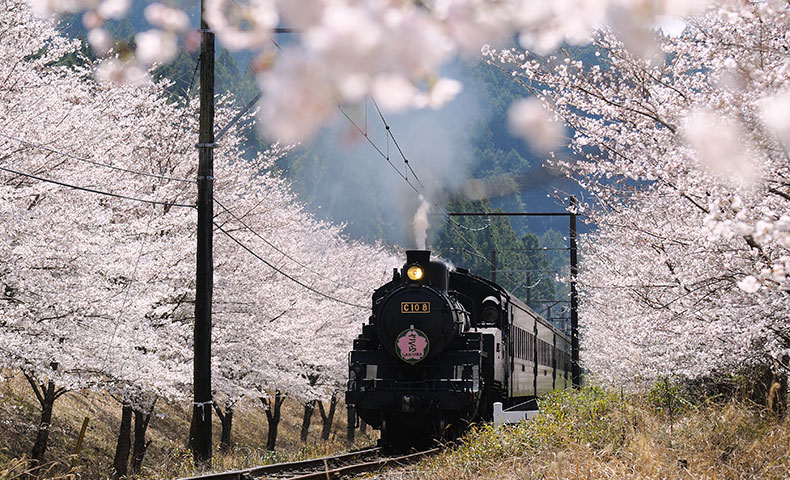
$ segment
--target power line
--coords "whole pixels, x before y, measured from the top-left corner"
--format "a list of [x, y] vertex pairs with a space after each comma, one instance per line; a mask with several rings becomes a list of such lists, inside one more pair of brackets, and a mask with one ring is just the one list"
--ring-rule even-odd
[[453, 220], [449, 214], [446, 209], [442, 208], [442, 213], [449, 222], [451, 222], [459, 227], [471, 232], [477, 232], [485, 230], [491, 227], [490, 219], [485, 226], [481, 227], [469, 227]]
[[254, 235], [276, 251], [306, 270], [324, 279], [352, 289], [362, 293], [369, 293], [350, 285], [344, 284], [333, 279], [327, 277], [294, 258], [265, 238], [242, 220], [240, 217], [235, 214], [229, 209], [223, 205], [214, 197], [214, 202]]
[[128, 173], [157, 179], [187, 183], [196, 183], [193, 181], [181, 178], [171, 177], [132, 170], [104, 163], [91, 160], [68, 153], [60, 151], [44, 145], [38, 144], [4, 134], [0, 132], [0, 136], [13, 141], [41, 150], [90, 164]]
[[191, 205], [151, 200], [132, 197], [98, 190], [86, 187], [79, 186], [45, 178], [3, 167], [0, 167], [0, 170], [13, 174], [64, 187], [72, 189], [111, 197], [143, 203], [154, 205], [159, 205], [173, 207], [195, 208], [195, 206]]
[[[391, 161], [389, 155], [384, 152], [369, 136], [366, 130], [363, 130], [348, 114], [340, 105], [336, 105], [336, 107], [351, 124], [368, 142], [374, 149], [416, 193], [421, 194], [423, 193], [415, 186], [411, 182]], [[282, 47], [273, 39], [271, 39], [272, 43], [276, 46], [277, 49], [282, 50]], [[385, 120], [385, 125], [388, 131], [390, 130]], [[400, 152], [400, 148], [396, 142], [395, 142], [398, 149]], [[418, 179], [415, 173], [415, 177], [419, 183], [419, 177]], [[408, 162], [404, 156], [407, 165], [408, 167]], [[383, 115], [382, 116], [382, 120], [384, 120]], [[403, 155], [402, 150], [401, 153]], [[411, 170], [410, 165], [409, 168]]]
[[416, 179], [420, 186], [424, 188], [424, 186], [420, 180], [416, 173], [411, 166], [403, 151], [398, 143], [390, 126], [387, 122], [374, 97], [371, 96], [371, 99], [385, 127], [386, 132], [393, 141], [400, 154], [403, 159], [406, 166]]
[[345, 117], [367, 141], [376, 151], [395, 171], [416, 193], [421, 194], [423, 193], [415, 186], [411, 182], [391, 161], [389, 155], [384, 153], [378, 145], [369, 137], [368, 133], [361, 128], [345, 111], [341, 106], [337, 105], [338, 109]]
[[215, 227], [227, 236], [243, 249], [268, 266], [293, 282], [314, 293], [320, 296], [335, 302], [367, 310], [367, 306], [351, 303], [337, 298], [309, 286], [278, 268], [253, 251], [247, 246], [237, 239], [216, 222], [213, 222]]

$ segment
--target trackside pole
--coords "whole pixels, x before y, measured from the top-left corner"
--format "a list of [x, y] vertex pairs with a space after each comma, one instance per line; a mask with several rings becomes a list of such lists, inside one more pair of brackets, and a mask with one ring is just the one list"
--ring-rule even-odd
[[569, 240], [570, 246], [570, 270], [571, 278], [570, 282], [571, 308], [571, 335], [572, 377], [573, 387], [577, 389], [581, 386], [581, 371], [579, 361], [578, 309], [577, 283], [576, 277], [578, 273], [577, 240], [576, 213], [578, 206], [578, 202], [575, 196], [570, 196], [570, 203], [569, 230], [570, 236]]
[[212, 448], [211, 338], [212, 318], [213, 272], [213, 188], [214, 108], [214, 36], [204, 19], [205, 3], [201, 1], [201, 29], [202, 35], [200, 65], [200, 105], [199, 128], [199, 160], [197, 184], [198, 188], [198, 201], [195, 310], [194, 341], [193, 384], [194, 391], [192, 424], [190, 430], [190, 442], [196, 466], [210, 461]]

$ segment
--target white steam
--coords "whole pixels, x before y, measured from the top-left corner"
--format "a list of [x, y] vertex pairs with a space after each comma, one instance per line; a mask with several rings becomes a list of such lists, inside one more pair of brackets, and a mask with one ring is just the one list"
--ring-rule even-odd
[[414, 217], [413, 222], [416, 244], [417, 248], [421, 250], [427, 249], [427, 231], [430, 226], [430, 223], [428, 219], [428, 214], [432, 205], [421, 195], [419, 197], [421, 203]]

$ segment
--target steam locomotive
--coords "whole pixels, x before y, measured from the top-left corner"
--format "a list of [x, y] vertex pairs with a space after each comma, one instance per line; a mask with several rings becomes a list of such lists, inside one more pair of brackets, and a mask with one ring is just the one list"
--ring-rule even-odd
[[503, 288], [462, 268], [449, 269], [445, 263], [431, 260], [429, 250], [408, 250], [404, 267], [393, 270], [393, 279], [376, 290], [372, 298], [372, 314], [353, 344], [349, 357], [349, 379], [345, 399], [363, 421], [381, 431], [380, 445], [395, 449], [426, 446], [437, 439], [453, 439], [462, 433], [471, 422], [492, 420], [494, 402], [502, 402], [505, 406], [526, 403], [551, 390], [570, 388], [572, 384], [570, 340], [547, 321]]

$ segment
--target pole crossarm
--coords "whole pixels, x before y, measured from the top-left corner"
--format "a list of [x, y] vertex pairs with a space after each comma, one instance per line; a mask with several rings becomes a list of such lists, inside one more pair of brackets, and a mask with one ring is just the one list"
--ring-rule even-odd
[[448, 212], [447, 216], [534, 216], [538, 217], [557, 216], [566, 216], [577, 215], [569, 212], [487, 212]]

